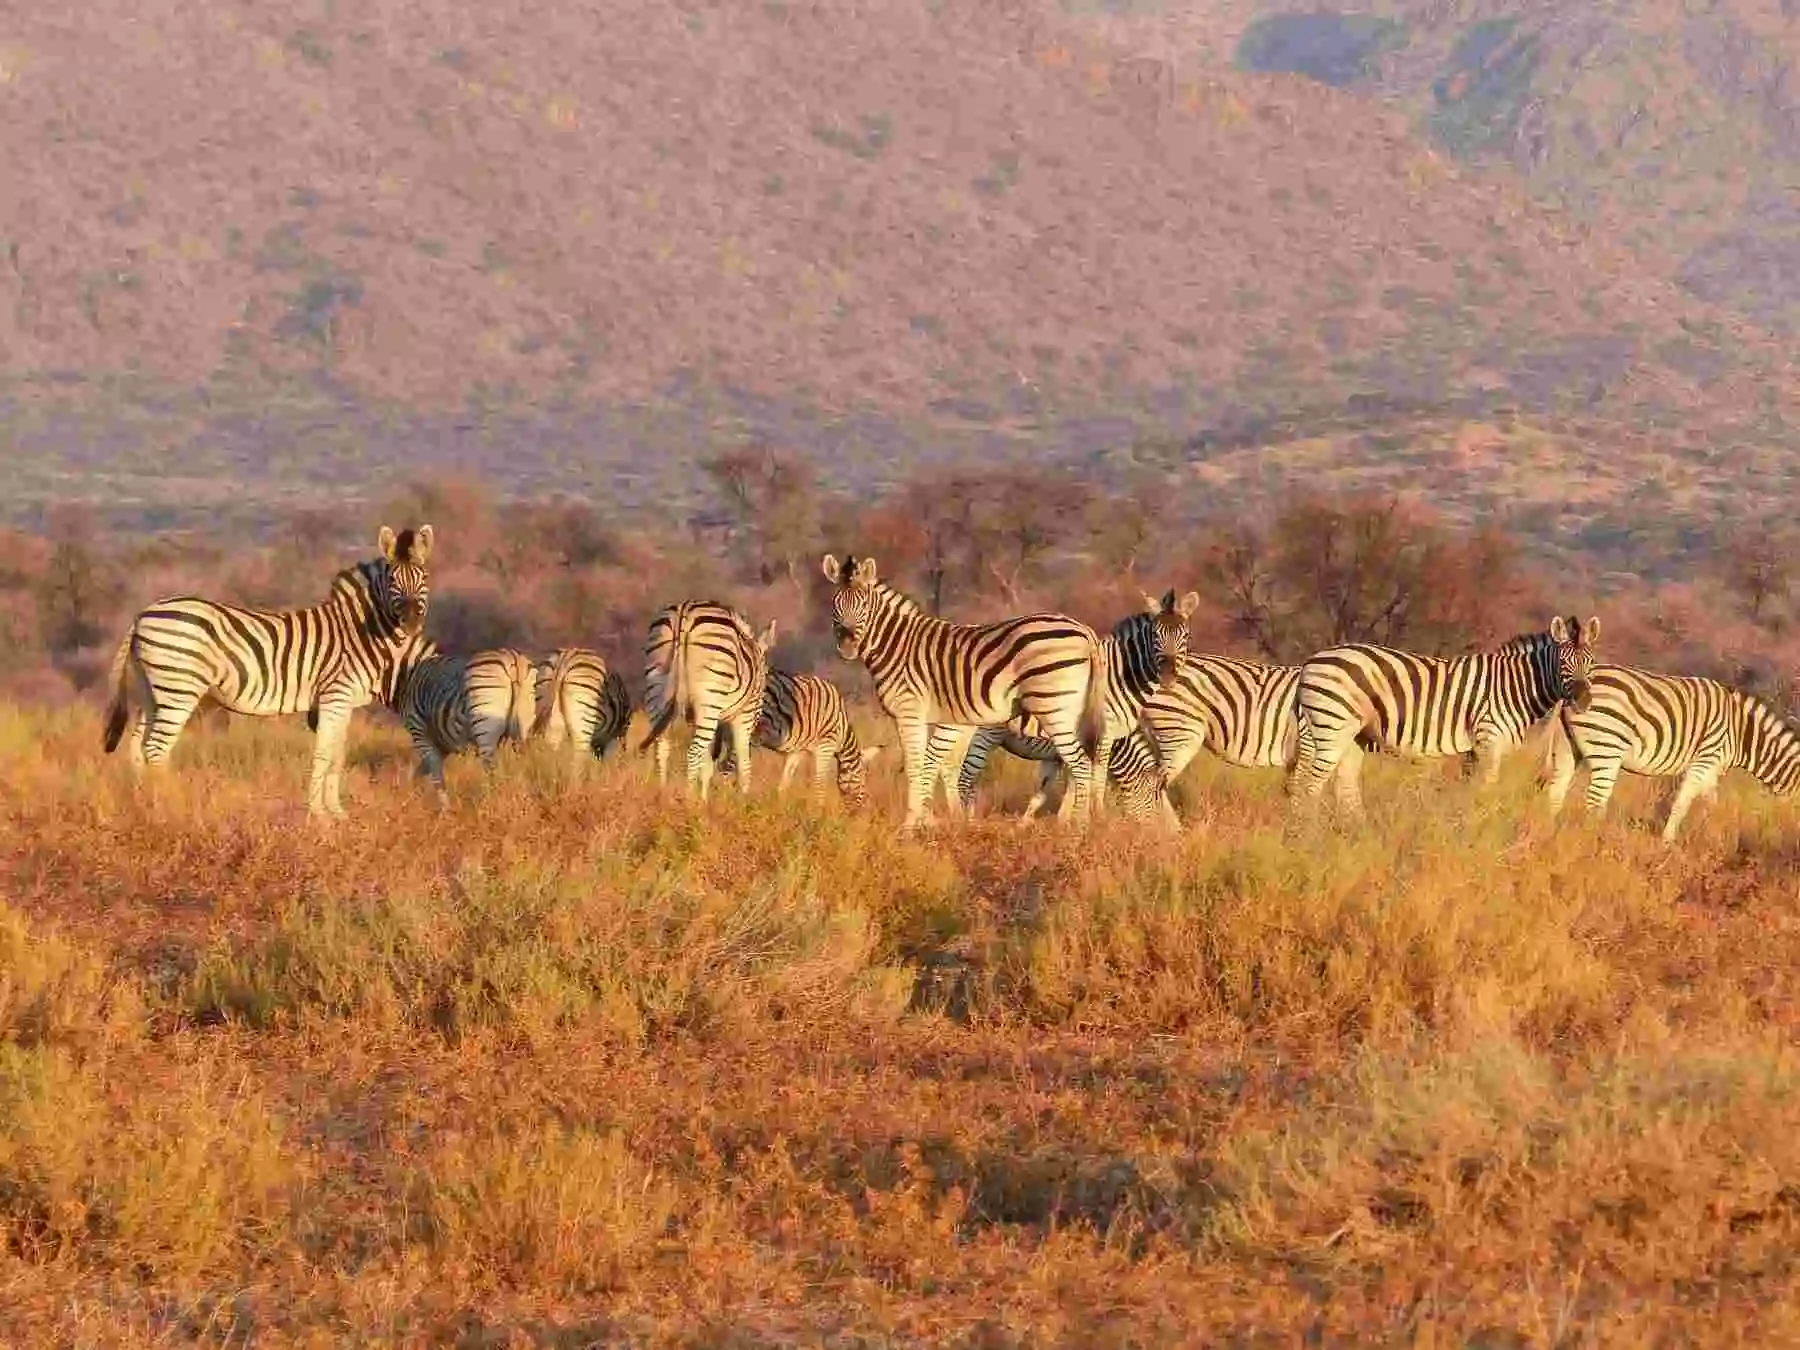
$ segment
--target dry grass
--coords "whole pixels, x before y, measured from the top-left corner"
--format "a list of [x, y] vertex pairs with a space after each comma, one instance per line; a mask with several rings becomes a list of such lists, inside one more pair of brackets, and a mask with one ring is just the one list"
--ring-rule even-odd
[[[1365, 1343], [1532, 1345], [1770, 1342], [1795, 1335], [1800, 1196], [1800, 930], [1789, 807], [1747, 789], [1727, 792], [1673, 852], [1645, 830], [1653, 795], [1625, 790], [1616, 820], [1552, 830], [1534, 810], [1525, 755], [1493, 796], [1470, 795], [1439, 769], [1371, 766], [1369, 830], [1284, 829], [1275, 777], [1199, 767], [1181, 791], [1193, 828], [1173, 842], [1112, 822], [1090, 841], [994, 819], [915, 841], [892, 836], [897, 784], [878, 774], [875, 818], [727, 793], [704, 812], [658, 794], [630, 760], [572, 782], [535, 751], [507, 755], [491, 780], [459, 761], [447, 815], [410, 784], [407, 751], [391, 732], [358, 729], [353, 819], [325, 838], [299, 815], [303, 730], [244, 723], [184, 739], [176, 772], [142, 793], [99, 752], [92, 714], [5, 708], [0, 724], [0, 1338], [18, 1343], [911, 1344]], [[1033, 775], [1010, 764], [990, 789], [996, 811], [1017, 809]]]

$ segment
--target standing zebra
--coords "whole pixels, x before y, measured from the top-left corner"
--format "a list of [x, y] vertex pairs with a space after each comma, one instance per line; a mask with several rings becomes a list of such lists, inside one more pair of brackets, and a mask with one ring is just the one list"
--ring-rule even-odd
[[447, 795], [444, 773], [445, 757], [473, 749], [489, 769], [502, 741], [523, 742], [533, 721], [535, 670], [530, 657], [513, 649], [489, 649], [463, 658], [432, 652], [413, 667], [400, 687], [394, 709], [401, 717], [418, 755], [418, 775], [431, 777], [441, 802]]
[[280, 611], [246, 609], [189, 596], [162, 599], [137, 613], [118, 649], [111, 668], [112, 699], [104, 733], [105, 751], [115, 751], [130, 722], [130, 758], [135, 769], [163, 764], [195, 709], [206, 700], [243, 715], [273, 716], [305, 711], [316, 734], [307, 798], [309, 814], [343, 816], [340, 793], [348, 725], [354, 710], [391, 694], [401, 662], [418, 653], [427, 606], [432, 526], [399, 532], [383, 525], [378, 538], [379, 556], [339, 572], [324, 603], [308, 609]]
[[[1074, 813], [1085, 819], [1090, 809], [1094, 765], [1108, 760], [1106, 649], [1091, 628], [1064, 614], [1046, 613], [981, 625], [955, 624], [924, 614], [914, 602], [877, 580], [875, 560], [824, 556], [823, 572], [836, 588], [832, 602], [833, 628], [841, 657], [865, 664], [883, 708], [896, 722], [909, 787], [904, 829], [916, 827], [925, 815], [946, 753], [972, 728], [1003, 725], [1022, 713], [1030, 715], [1070, 770]], [[949, 793], [952, 810], [960, 815], [960, 799]]]
[[[791, 673], [771, 668], [752, 743], [785, 756], [779, 790], [785, 793], [803, 757], [810, 755], [813, 761], [813, 789], [820, 795], [834, 768], [839, 793], [849, 805], [860, 807], [867, 801], [866, 765], [878, 754], [880, 747], [861, 747], [843, 696], [835, 684], [816, 675]], [[721, 734], [714, 739], [713, 756], [721, 771], [728, 774], [736, 772], [736, 755], [731, 739]]]
[[1587, 810], [1604, 812], [1621, 770], [1646, 777], [1680, 777], [1660, 837], [1671, 842], [1696, 798], [1711, 797], [1726, 770], [1743, 768], [1776, 794], [1788, 795], [1800, 788], [1800, 731], [1761, 699], [1712, 679], [1667, 675], [1611, 665], [1597, 665], [1589, 673], [1590, 700], [1578, 710], [1565, 705], [1549, 749], [1544, 781], [1552, 815], [1559, 813], [1578, 769], [1585, 766], [1589, 775], [1585, 798]]
[[739, 767], [739, 790], [750, 791], [749, 751], [752, 732], [761, 711], [768, 674], [767, 653], [774, 640], [776, 626], [773, 620], [760, 636], [737, 610], [711, 601], [690, 601], [664, 607], [650, 623], [645, 651], [646, 677], [645, 708], [652, 724], [638, 752], [655, 746], [658, 782], [666, 785], [669, 749], [665, 734], [678, 713], [695, 729], [687, 756], [687, 782], [690, 790], [697, 785], [702, 801], [708, 797], [713, 767], [710, 748], [721, 724], [730, 728]]
[[[1145, 593], [1143, 611], [1125, 617], [1103, 641], [1107, 660], [1106, 704], [1108, 732], [1114, 747], [1135, 728], [1147, 700], [1173, 680], [1188, 651], [1189, 620], [1200, 598], [1191, 591], [1178, 601], [1172, 588], [1159, 600]], [[1050, 786], [1062, 768], [1055, 746], [1047, 738], [1030, 734], [1023, 718], [1016, 718], [1005, 727], [982, 728], [971, 736], [958, 776], [957, 791], [963, 811], [971, 811], [978, 780], [995, 746], [1021, 758], [1040, 762], [1040, 785], [1022, 815], [1026, 820], [1035, 816], [1044, 804]], [[1097, 789], [1093, 809], [1104, 811], [1105, 791]], [[1061, 814], [1065, 816], [1071, 800], [1065, 795]]]
[[537, 714], [531, 734], [542, 737], [553, 751], [561, 746], [566, 733], [570, 739], [570, 751], [579, 763], [585, 749], [595, 758], [603, 758], [613, 744], [624, 737], [633, 710], [623, 677], [597, 653], [580, 647], [556, 650], [537, 670], [536, 702]]
[[1469, 770], [1479, 769], [1489, 786], [1497, 779], [1501, 758], [1565, 699], [1585, 709], [1600, 624], [1555, 616], [1547, 631], [1514, 638], [1496, 650], [1447, 659], [1358, 643], [1326, 649], [1305, 662], [1299, 679], [1297, 753], [1288, 781], [1290, 792], [1303, 801], [1316, 800], [1335, 772], [1337, 801], [1349, 813], [1361, 813], [1358, 773], [1366, 748], [1384, 748], [1414, 758], [1461, 754]]

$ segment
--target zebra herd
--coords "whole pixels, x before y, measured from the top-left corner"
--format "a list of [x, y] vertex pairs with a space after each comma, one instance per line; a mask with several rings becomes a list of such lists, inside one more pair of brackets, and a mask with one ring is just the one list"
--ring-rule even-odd
[[[1588, 769], [1587, 808], [1603, 812], [1621, 772], [1680, 779], [1661, 833], [1671, 840], [1696, 799], [1712, 794], [1725, 770], [1740, 767], [1783, 796], [1800, 789], [1800, 732], [1762, 699], [1719, 682], [1597, 663], [1599, 622], [1560, 617], [1493, 650], [1443, 658], [1359, 643], [1332, 647], [1295, 666], [1188, 653], [1196, 593], [1150, 598], [1104, 637], [1068, 614], [1048, 612], [977, 625], [942, 621], [879, 577], [873, 558], [824, 557], [838, 654], [864, 667], [895, 730], [907, 792], [903, 829], [923, 823], [940, 785], [952, 816], [965, 815], [994, 748], [1041, 764], [1041, 781], [1025, 815], [1036, 815], [1058, 773], [1069, 778], [1059, 816], [1084, 819], [1103, 810], [1109, 783], [1127, 817], [1178, 824], [1167, 787], [1203, 748], [1233, 766], [1285, 768], [1290, 797], [1314, 803], [1330, 784], [1341, 809], [1360, 815], [1359, 765], [1370, 751], [1414, 758], [1456, 756], [1491, 785], [1506, 754], [1547, 721], [1552, 734], [1540, 780], [1553, 813], [1560, 810], [1578, 769]], [[597, 758], [623, 738], [633, 712], [625, 681], [596, 651], [564, 647], [540, 663], [510, 648], [455, 657], [424, 636], [433, 530], [381, 528], [377, 556], [339, 572], [325, 601], [308, 609], [263, 612], [184, 595], [159, 601], [136, 614], [115, 655], [103, 745], [109, 754], [126, 738], [137, 770], [165, 762], [188, 719], [206, 702], [252, 717], [304, 713], [315, 734], [308, 813], [338, 816], [347, 727], [354, 709], [380, 702], [403, 719], [424, 774], [443, 792], [445, 756], [472, 749], [490, 763], [500, 742], [535, 736]], [[782, 788], [809, 757], [816, 792], [833, 776], [848, 805], [866, 802], [866, 766], [879, 747], [861, 746], [840, 689], [823, 677], [770, 667], [775, 624], [759, 631], [735, 608], [707, 600], [669, 604], [650, 621], [645, 651], [645, 740], [665, 783], [675, 718], [692, 724], [685, 779], [704, 799], [715, 769], [750, 787], [753, 744], [785, 756]]]

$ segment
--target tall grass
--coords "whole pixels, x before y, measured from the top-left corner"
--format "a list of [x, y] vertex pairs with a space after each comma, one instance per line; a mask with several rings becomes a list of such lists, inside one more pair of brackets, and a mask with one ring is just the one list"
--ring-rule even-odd
[[[741, 1323], [765, 1339], [1006, 1337], [1030, 1343], [1407, 1336], [1636, 1343], [1704, 1334], [1779, 1340], [1800, 1291], [1800, 1104], [1791, 1047], [1800, 1022], [1800, 941], [1790, 806], [1732, 787], [1672, 850], [1645, 828], [1655, 794], [1629, 786], [1608, 823], [1543, 820], [1524, 755], [1491, 794], [1433, 766], [1371, 765], [1368, 826], [1287, 824], [1277, 778], [1200, 765], [1179, 794], [1193, 827], [1174, 840], [1112, 820], [1088, 835], [988, 818], [906, 840], [895, 835], [900, 785], [884, 770], [871, 814], [727, 789], [706, 809], [656, 790], [641, 760], [614, 761], [576, 779], [529, 746], [489, 774], [456, 762], [446, 812], [412, 784], [408, 747], [390, 728], [358, 727], [351, 820], [322, 832], [299, 813], [307, 740], [298, 723], [197, 731], [169, 775], [141, 787], [97, 754], [92, 714], [0, 711], [0, 1228], [43, 1310], [105, 1278], [146, 1298], [230, 1299], [366, 1340], [462, 1336], [476, 1313], [493, 1338], [555, 1325], [596, 1340], [643, 1338], [670, 1321], [692, 1339]], [[1002, 816], [1030, 792], [1033, 766], [1003, 764], [986, 791]], [[35, 1312], [27, 1338], [75, 1336], [63, 1313]]]

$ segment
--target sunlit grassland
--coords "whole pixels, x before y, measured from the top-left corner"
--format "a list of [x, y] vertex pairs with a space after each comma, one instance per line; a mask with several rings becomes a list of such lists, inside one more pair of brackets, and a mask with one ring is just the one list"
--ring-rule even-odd
[[1642, 1344], [1664, 1335], [1716, 1344], [1792, 1337], [1800, 1195], [1796, 809], [1742, 784], [1696, 814], [1676, 849], [1655, 840], [1652, 788], [1628, 783], [1607, 822], [1547, 822], [1533, 791], [1534, 746], [1485, 794], [1442, 765], [1370, 764], [1367, 828], [1287, 824], [1278, 776], [1198, 764], [1178, 790], [1189, 828], [1175, 839], [1110, 820], [1089, 835], [1015, 822], [1036, 766], [996, 765], [977, 822], [900, 839], [898, 768], [881, 760], [870, 814], [774, 795], [780, 761], [761, 755], [748, 801], [724, 779], [705, 809], [656, 788], [648, 759], [629, 754], [578, 773], [537, 745], [503, 753], [494, 774], [455, 761], [447, 811], [411, 780], [410, 750], [390, 726], [354, 727], [349, 821], [320, 829], [301, 810], [309, 740], [299, 722], [195, 728], [168, 773], [139, 788], [88, 712], [3, 708], [0, 736], [0, 1338], [22, 1343], [669, 1343], [1211, 1343], [1254, 1332], [1348, 1343]]

